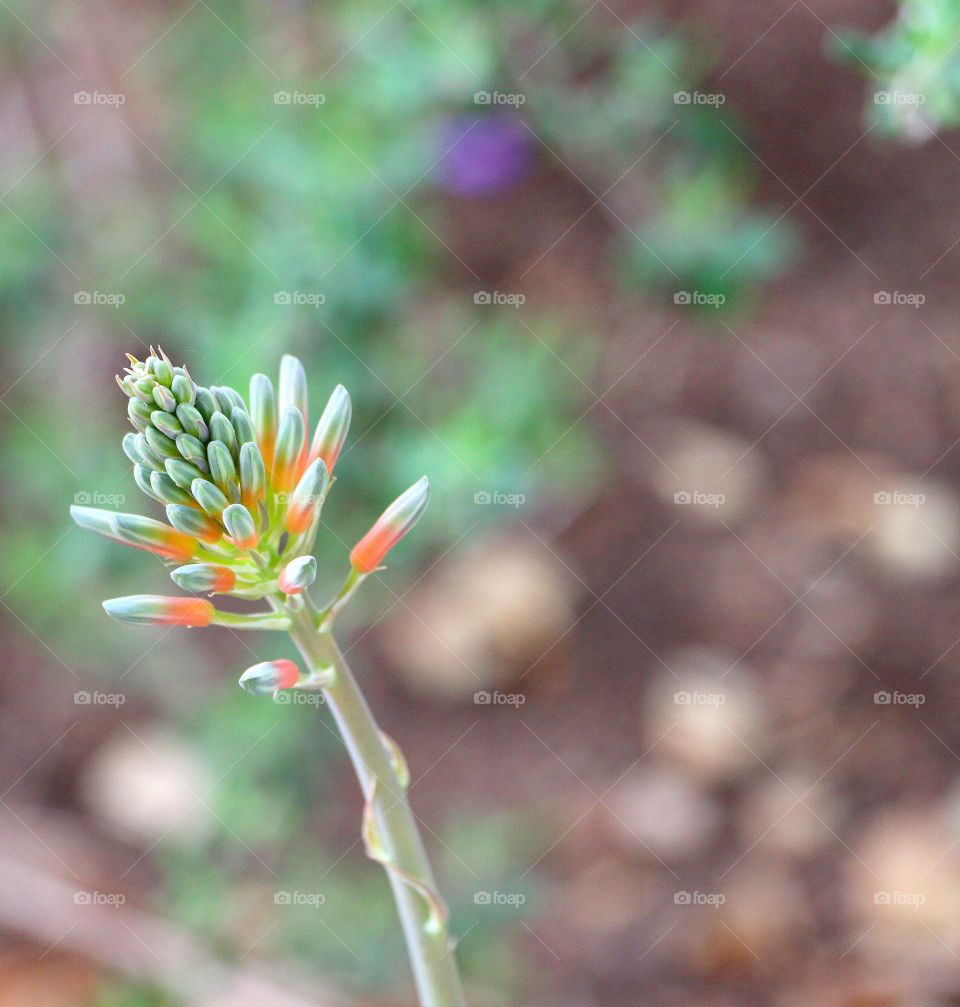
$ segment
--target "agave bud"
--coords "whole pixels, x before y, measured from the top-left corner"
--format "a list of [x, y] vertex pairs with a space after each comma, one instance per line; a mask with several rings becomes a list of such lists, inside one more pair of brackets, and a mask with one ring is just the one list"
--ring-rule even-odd
[[367, 533], [354, 547], [350, 556], [351, 566], [360, 573], [368, 574], [375, 570], [392, 547], [405, 536], [423, 514], [429, 499], [429, 481], [423, 477], [390, 505]]
[[150, 475], [150, 485], [155, 498], [164, 504], [177, 504], [190, 506], [194, 503], [193, 499], [187, 491], [179, 487], [166, 472], [152, 471]]
[[195, 555], [198, 545], [196, 540], [184, 533], [154, 520], [133, 514], [114, 514], [111, 524], [114, 532], [121, 540], [152, 552], [165, 558], [182, 561]]
[[277, 434], [277, 410], [273, 386], [269, 378], [263, 374], [256, 374], [251, 378], [250, 391], [251, 416], [257, 433], [257, 440], [264, 460], [267, 466], [272, 466], [273, 457]]
[[236, 434], [230, 421], [222, 411], [217, 411], [212, 414], [209, 424], [211, 442], [216, 441], [224, 443], [230, 452], [235, 452], [237, 448]]
[[241, 493], [241, 502], [254, 514], [258, 514], [266, 495], [266, 474], [264, 462], [261, 452], [256, 443], [246, 443], [241, 446], [239, 456], [240, 466], [239, 473]]
[[239, 503], [230, 505], [223, 511], [222, 519], [228, 533], [238, 548], [245, 550], [254, 549], [258, 543], [259, 538], [253, 518], [245, 506]]
[[213, 544], [219, 541], [222, 536], [222, 530], [216, 522], [195, 507], [176, 504], [171, 504], [166, 507], [167, 517], [173, 527], [184, 534], [198, 539], [208, 544]]
[[204, 444], [200, 439], [190, 433], [182, 433], [176, 437], [175, 442], [181, 457], [195, 466], [202, 472], [208, 471], [207, 454]]
[[[306, 374], [300, 359], [286, 353], [281, 359], [278, 390], [278, 407], [281, 418], [288, 408], [292, 406], [300, 411], [303, 419], [304, 437], [309, 427], [308, 410], [308, 391]], [[298, 464], [302, 467], [306, 461], [306, 443], [305, 441]]]
[[278, 577], [278, 585], [285, 595], [298, 595], [315, 581], [317, 573], [317, 562], [314, 556], [303, 556], [295, 559], [285, 566]]
[[176, 414], [185, 432], [205, 443], [209, 438], [209, 430], [207, 422], [193, 404], [182, 404], [177, 407]]
[[215, 612], [213, 605], [208, 601], [201, 599], [151, 595], [135, 595], [103, 601], [103, 606], [108, 614], [119, 621], [136, 624], [197, 626], [201, 627], [211, 625]]
[[308, 530], [323, 501], [329, 482], [329, 475], [322, 459], [318, 458], [307, 468], [290, 497], [284, 519], [284, 527], [290, 534], [299, 535]]
[[335, 465], [347, 436], [351, 420], [352, 408], [349, 393], [342, 385], [338, 385], [331, 395], [317, 425], [309, 455], [310, 462], [320, 457], [324, 462], [328, 472], [332, 474]]
[[133, 545], [137, 544], [126, 539], [114, 529], [113, 520], [116, 513], [102, 509], [76, 505], [71, 505], [70, 514], [75, 523], [82, 529], [93, 531], [107, 538], [126, 544]]
[[178, 403], [176, 398], [170, 389], [161, 384], [157, 384], [153, 390], [153, 399], [160, 409], [170, 413], [174, 412]]
[[233, 457], [226, 444], [218, 440], [212, 440], [207, 447], [207, 456], [211, 477], [216, 484], [227, 496], [231, 496], [234, 490], [239, 491], [239, 479]]
[[203, 479], [205, 474], [195, 465], [179, 458], [174, 459], [167, 459], [164, 464], [165, 470], [173, 482], [179, 487], [185, 490], [190, 490], [193, 482], [198, 479]]
[[154, 491], [151, 484], [151, 474], [155, 474], [145, 467], [139, 464], [135, 464], [133, 468], [134, 479], [138, 486], [146, 495], [159, 502], [164, 502]]
[[267, 695], [281, 689], [287, 689], [296, 685], [300, 678], [300, 672], [298, 666], [292, 661], [282, 659], [273, 661], [263, 662], [248, 668], [239, 679], [240, 686], [254, 695], [260, 696]]
[[194, 400], [196, 396], [196, 389], [192, 381], [185, 372], [175, 375], [171, 384], [171, 392], [177, 404], [181, 405], [192, 406]]
[[246, 409], [237, 407], [233, 411], [231, 418], [231, 424], [235, 433], [238, 446], [250, 442], [256, 442], [257, 438], [256, 430], [252, 420]]
[[201, 507], [210, 517], [219, 518], [225, 509], [230, 504], [229, 500], [217, 486], [205, 479], [194, 479], [191, 485], [191, 492], [194, 498]]
[[197, 563], [179, 567], [171, 572], [171, 577], [178, 586], [185, 590], [198, 593], [205, 592], [212, 594], [230, 592], [238, 582], [235, 572], [227, 566], [210, 563]]
[[194, 402], [194, 406], [198, 411], [205, 422], [209, 425], [212, 415], [220, 409], [216, 398], [210, 389], [204, 388], [198, 388], [196, 397]]
[[179, 453], [175, 441], [169, 436], [158, 429], [154, 426], [150, 426], [144, 432], [145, 439], [150, 448], [158, 455], [162, 458], [179, 458]]
[[303, 416], [300, 410], [293, 406], [289, 406], [283, 415], [277, 437], [271, 475], [271, 481], [274, 491], [278, 493], [287, 493], [295, 486], [299, 471], [299, 466], [304, 444], [305, 430]]

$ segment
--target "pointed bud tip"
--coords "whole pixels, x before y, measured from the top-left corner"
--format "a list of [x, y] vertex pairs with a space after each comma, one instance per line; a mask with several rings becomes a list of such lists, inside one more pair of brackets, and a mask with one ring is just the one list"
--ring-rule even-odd
[[294, 662], [284, 659], [262, 662], [247, 669], [241, 676], [239, 680], [239, 685], [251, 694], [259, 696], [269, 695], [277, 690], [291, 688], [299, 681], [300, 673], [298, 666]]

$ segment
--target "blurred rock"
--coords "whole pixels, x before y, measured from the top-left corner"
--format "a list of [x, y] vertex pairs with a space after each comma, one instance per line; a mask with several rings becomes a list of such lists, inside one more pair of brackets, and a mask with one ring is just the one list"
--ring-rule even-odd
[[942, 990], [950, 981], [956, 989], [957, 948], [960, 944], [960, 852], [956, 832], [937, 805], [886, 811], [874, 821], [856, 845], [847, 870], [844, 892], [849, 913], [864, 936], [857, 946], [859, 955], [893, 964], [916, 983], [922, 978], [922, 988], [932, 991]]
[[391, 660], [410, 688], [432, 699], [467, 700], [478, 690], [510, 685], [530, 671], [531, 679], [568, 670], [566, 652], [571, 637], [565, 635], [575, 622], [576, 583], [567, 570], [533, 536], [517, 534], [495, 539], [457, 554], [442, 565], [428, 582], [405, 599], [406, 610], [388, 623], [384, 636]]
[[664, 860], [688, 857], [700, 851], [711, 841], [719, 825], [720, 808], [695, 780], [679, 769], [641, 763], [607, 795], [604, 802], [609, 815], [609, 826], [613, 834], [640, 854], [651, 853]]
[[685, 422], [652, 439], [652, 446], [662, 463], [652, 462], [644, 455], [644, 476], [651, 481], [655, 492], [675, 512], [678, 519], [689, 519], [715, 525], [735, 523], [754, 511], [767, 480], [762, 453], [752, 442], [715, 427]]
[[138, 724], [135, 735], [132, 729], [117, 732], [92, 754], [81, 778], [80, 789], [83, 801], [108, 829], [130, 843], [152, 845], [163, 837], [176, 841], [193, 841], [208, 834], [212, 818], [203, 801], [213, 782], [208, 769], [184, 741], [161, 726]]
[[757, 692], [744, 665], [738, 665], [735, 656], [703, 648], [687, 648], [666, 653], [662, 659], [673, 675], [664, 670], [651, 691], [646, 718], [646, 739], [661, 756], [668, 755], [702, 780], [713, 784], [725, 782], [753, 768], [761, 767], [767, 745], [767, 722]]
[[745, 801], [737, 815], [738, 829], [741, 845], [746, 848], [758, 842], [766, 848], [794, 856], [809, 856], [835, 841], [837, 809], [822, 787], [815, 783], [815, 779], [798, 772], [777, 769], [778, 778], [770, 777], [760, 781], [748, 791]]

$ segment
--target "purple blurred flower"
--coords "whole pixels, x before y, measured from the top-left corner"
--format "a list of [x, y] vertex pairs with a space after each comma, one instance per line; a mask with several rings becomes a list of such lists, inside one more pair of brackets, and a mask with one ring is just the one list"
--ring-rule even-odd
[[513, 187], [525, 177], [533, 161], [533, 150], [530, 136], [516, 118], [504, 114], [454, 115], [442, 124], [439, 134], [439, 151], [442, 155], [435, 168], [438, 185], [453, 195], [467, 197], [493, 195]]

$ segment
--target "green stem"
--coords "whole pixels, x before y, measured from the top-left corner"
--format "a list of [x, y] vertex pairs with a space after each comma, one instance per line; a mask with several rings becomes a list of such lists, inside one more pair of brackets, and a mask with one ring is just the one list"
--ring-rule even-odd
[[366, 799], [371, 799], [377, 833], [388, 861], [385, 865], [403, 928], [421, 1007], [466, 1007], [454, 954], [445, 921], [431, 923], [430, 906], [422, 893], [403, 876], [434, 892], [435, 882], [417, 825], [394, 760], [368, 705], [332, 635], [316, 629], [307, 611], [291, 612], [290, 634], [311, 672], [318, 673], [331, 668], [335, 671], [324, 691], [343, 738]]

